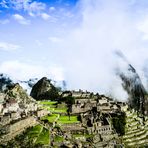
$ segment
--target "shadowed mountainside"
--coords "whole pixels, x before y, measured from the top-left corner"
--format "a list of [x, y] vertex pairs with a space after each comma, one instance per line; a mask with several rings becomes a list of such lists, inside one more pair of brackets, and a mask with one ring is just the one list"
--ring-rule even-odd
[[57, 99], [59, 95], [58, 94], [58, 89], [52, 84], [50, 80], [45, 77], [44, 77], [38, 81], [33, 87], [30, 94], [34, 99], [39, 100], [50, 100], [48, 99], [52, 100]]

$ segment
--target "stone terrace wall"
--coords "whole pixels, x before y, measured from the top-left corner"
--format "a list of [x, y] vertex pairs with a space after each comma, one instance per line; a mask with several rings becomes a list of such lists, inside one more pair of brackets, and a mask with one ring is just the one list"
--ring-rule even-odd
[[62, 128], [62, 131], [72, 131], [70, 132], [75, 131], [79, 131], [84, 130], [86, 129], [82, 127], [80, 123], [73, 123], [71, 124], [63, 124], [61, 128]]
[[15, 123], [10, 125], [9, 128], [9, 133], [5, 135], [0, 138], [0, 143], [6, 142], [12, 139], [16, 136], [20, 134], [22, 132], [26, 130], [24, 129], [28, 129], [26, 128], [33, 126], [37, 124], [37, 122], [35, 118], [31, 116], [32, 117], [29, 117], [25, 119], [19, 121]]
[[111, 134], [113, 131], [111, 126], [109, 125], [105, 125], [107, 126], [100, 126], [99, 128], [99, 125], [96, 129], [96, 127], [89, 127], [88, 129], [89, 133], [93, 133], [104, 134]]

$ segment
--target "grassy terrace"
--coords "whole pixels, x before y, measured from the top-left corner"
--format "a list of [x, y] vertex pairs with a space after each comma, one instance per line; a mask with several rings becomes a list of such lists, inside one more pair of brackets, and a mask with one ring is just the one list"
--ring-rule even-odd
[[78, 123], [81, 121], [78, 121], [77, 116], [70, 116], [70, 120], [69, 121], [69, 116], [59, 116], [59, 114], [51, 114], [51, 115], [43, 117], [42, 120], [47, 120], [51, 123], [55, 122], [55, 121], [60, 124], [65, 124], [74, 123]]
[[64, 139], [64, 137], [56, 135], [54, 138], [54, 142], [62, 142]]
[[49, 131], [40, 125], [37, 125], [29, 129], [28, 130], [25, 135], [30, 139], [33, 139], [35, 144], [39, 144], [48, 145], [50, 141], [49, 135]]
[[42, 117], [42, 120], [46, 120], [45, 119], [49, 121], [51, 123], [55, 122], [58, 117], [58, 114], [50, 114], [52, 115]]
[[47, 105], [51, 106], [49, 105], [54, 105], [58, 102], [56, 101], [40, 101], [39, 104]]
[[[132, 147], [134, 148], [135, 146], [138, 147], [142, 147], [146, 144], [147, 144], [148, 135], [147, 134], [147, 127], [145, 124], [144, 128], [140, 128], [140, 127], [144, 126], [141, 123], [142, 118], [141, 120], [140, 116], [139, 118], [135, 112], [133, 113], [128, 114], [130, 113], [125, 114], [127, 115], [126, 123], [127, 121], [126, 128], [126, 132], [123, 138], [125, 146], [126, 147]], [[137, 126], [139, 127], [138, 129]]]
[[66, 106], [62, 106], [62, 104], [60, 107], [60, 103], [57, 108], [57, 102], [55, 101], [41, 101], [38, 103], [44, 106], [41, 106], [45, 109], [46, 109], [53, 113], [67, 113], [67, 107]]
[[58, 122], [58, 123], [63, 124], [75, 123], [79, 123], [81, 121], [78, 121], [77, 116], [70, 116], [70, 118], [69, 120], [69, 116], [60, 116]]
[[65, 115], [59, 115], [63, 113], [67, 114], [67, 106], [63, 104], [57, 104], [57, 102], [55, 101], [41, 101], [38, 103], [43, 105], [43, 108], [45, 108], [49, 110], [52, 114], [47, 116], [42, 117], [42, 120], [47, 120], [51, 123], [55, 122], [55, 121], [60, 124], [66, 124], [75, 123], [79, 123], [77, 116], [70, 116], [70, 119], [69, 116]]
[[48, 145], [49, 143], [49, 131], [47, 129], [43, 128], [42, 132], [40, 133], [36, 141], [36, 143], [45, 144], [43, 145]]
[[42, 126], [40, 125], [38, 125], [33, 127], [27, 132], [27, 136], [32, 139], [35, 138], [37, 138], [39, 135], [42, 129]]

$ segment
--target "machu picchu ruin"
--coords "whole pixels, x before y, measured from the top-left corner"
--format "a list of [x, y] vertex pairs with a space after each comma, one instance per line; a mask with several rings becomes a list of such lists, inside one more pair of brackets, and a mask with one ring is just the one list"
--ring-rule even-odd
[[[86, 147], [97, 148], [102, 147], [106, 148], [123, 147], [147, 147], [148, 141], [148, 119], [146, 115], [142, 114], [133, 108], [126, 102], [120, 102], [104, 95], [87, 91], [79, 90], [73, 90], [59, 91], [55, 88], [48, 90], [49, 85], [43, 85], [42, 81], [46, 84], [46, 80], [48, 84], [51, 82], [45, 77], [38, 81], [41, 83], [37, 86], [39, 87], [33, 88], [35, 97], [40, 91], [40, 85], [42, 86], [41, 89], [46, 94], [46, 98], [44, 99], [33, 98], [27, 94], [19, 84], [12, 84], [8, 86], [5, 90], [0, 93], [0, 147], [15, 147], [19, 148], [24, 147], [61, 147], [74, 148], [72, 147], [81, 148]], [[51, 94], [52, 91], [52, 96], [58, 92], [58, 97], [54, 99], [52, 98], [47, 99], [48, 93]]]

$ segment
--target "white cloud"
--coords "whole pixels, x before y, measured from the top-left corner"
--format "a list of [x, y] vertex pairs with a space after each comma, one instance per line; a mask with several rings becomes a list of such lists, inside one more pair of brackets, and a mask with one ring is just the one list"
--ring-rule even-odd
[[64, 80], [64, 72], [63, 68], [57, 66], [53, 66], [50, 68], [50, 72], [53, 77], [53, 80], [60, 81]]
[[[115, 70], [118, 66], [122, 68], [123, 67], [122, 63], [118, 65], [119, 62], [117, 57], [113, 54], [116, 49], [122, 50], [125, 55], [126, 55], [130, 62], [136, 69], [141, 77], [142, 70], [142, 66], [147, 58], [148, 52], [144, 48], [146, 43], [143, 44], [141, 32], [137, 29], [137, 25], [141, 20], [142, 16], [138, 13], [133, 11], [133, 3], [129, 3], [128, 1], [108, 0], [85, 0], [80, 3], [78, 13], [76, 17], [82, 18], [79, 23], [74, 29], [68, 28], [70, 31], [62, 38], [62, 42], [58, 42], [58, 45], [54, 48], [59, 48], [58, 53], [60, 56], [60, 61], [62, 61], [66, 72], [66, 78], [68, 85], [69, 89], [78, 89], [80, 88], [85, 90], [96, 91], [103, 94], [111, 94], [120, 99], [124, 100], [127, 98], [127, 94], [123, 90], [121, 83], [116, 75]], [[59, 40], [54, 37], [50, 37], [49, 40], [53, 42], [57, 42]], [[138, 17], [133, 17], [134, 14]]]
[[3, 19], [5, 20], [0, 20], [0, 24], [3, 24], [4, 25], [9, 23], [10, 21], [7, 19]]
[[28, 11], [29, 12], [35, 13], [35, 14], [40, 12], [44, 10], [45, 10], [46, 6], [44, 3], [34, 1], [25, 5], [24, 6], [24, 10]]
[[7, 4], [6, 0], [2, 0], [0, 3], [0, 7], [1, 6], [5, 8], [9, 8], [7, 5]]
[[53, 37], [55, 36], [47, 38], [50, 39], [48, 40], [54, 43], [58, 43], [62, 41], [62, 39], [58, 37]]
[[19, 49], [22, 48], [18, 45], [5, 42], [0, 42], [0, 50], [7, 51], [14, 51]]
[[46, 13], [41, 13], [41, 17], [45, 20], [48, 20], [50, 17], [51, 16]]
[[38, 46], [42, 46], [44, 44], [39, 40], [35, 40], [35, 42]]
[[148, 24], [148, 16], [145, 16], [139, 23], [138, 21], [137, 27], [139, 30], [139, 32], [140, 30], [142, 34], [143, 32], [143, 40], [148, 40], [148, 26], [147, 28]]
[[62, 80], [64, 79], [63, 74], [63, 69], [61, 67], [57, 66], [53, 65], [55, 66], [46, 67], [38, 65], [30, 64], [31, 63], [26, 63], [18, 61], [6, 61], [0, 64], [0, 73], [5, 73], [9, 75], [15, 80], [29, 80], [31, 78], [41, 78], [45, 76], [49, 78], [57, 81]]
[[25, 25], [29, 25], [30, 24], [30, 20], [25, 19], [22, 15], [18, 14], [14, 14], [13, 17], [18, 23]]
[[41, 2], [30, 0], [7, 0], [9, 1], [2, 0], [2, 2], [0, 4], [2, 7], [7, 8], [12, 8], [16, 10], [23, 10], [27, 12], [28, 12], [28, 14], [36, 15], [37, 13], [37, 15], [44, 10], [45, 10], [46, 6], [46, 4]]
[[51, 11], [55, 11], [56, 10], [55, 7], [50, 7], [49, 10]]

